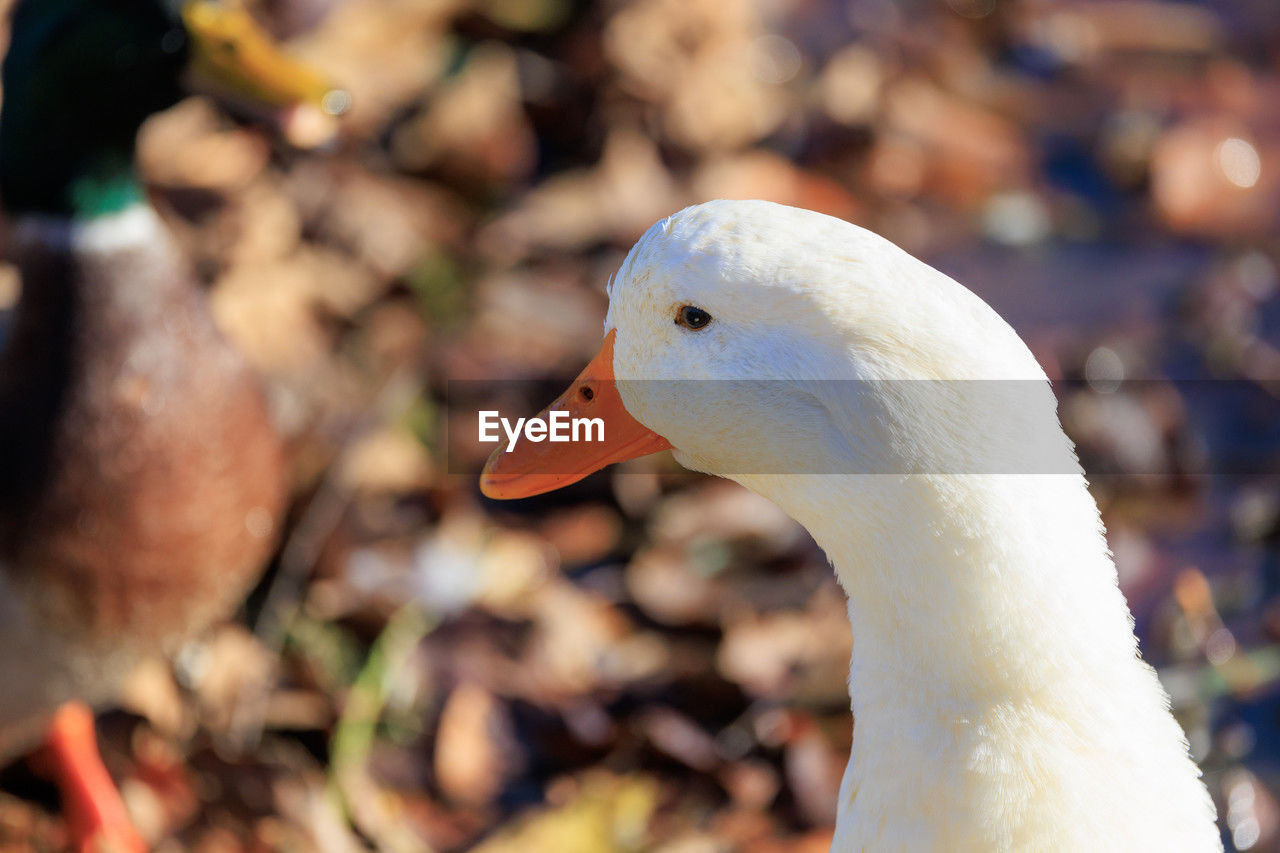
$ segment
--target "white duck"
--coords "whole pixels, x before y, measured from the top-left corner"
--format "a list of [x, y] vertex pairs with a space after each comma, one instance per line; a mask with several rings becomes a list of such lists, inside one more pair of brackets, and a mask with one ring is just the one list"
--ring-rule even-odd
[[[758, 201], [715, 201], [686, 209], [652, 227], [630, 252], [613, 282], [603, 350], [552, 408], [605, 419], [604, 443], [520, 443], [494, 452], [481, 481], [489, 497], [522, 497], [567, 484], [608, 463], [670, 447], [685, 466], [730, 478], [774, 500], [809, 530], [830, 557], [846, 593], [854, 641], [849, 683], [856, 720], [854, 745], [842, 786], [832, 850], [1057, 851], [1220, 851], [1214, 808], [1154, 671], [1141, 659], [1100, 521], [1043, 371], [1011, 327], [969, 290], [871, 232], [822, 214]], [[740, 380], [729, 382], [612, 382], [618, 380]], [[1000, 382], [902, 382], [881, 380], [1021, 380]]]

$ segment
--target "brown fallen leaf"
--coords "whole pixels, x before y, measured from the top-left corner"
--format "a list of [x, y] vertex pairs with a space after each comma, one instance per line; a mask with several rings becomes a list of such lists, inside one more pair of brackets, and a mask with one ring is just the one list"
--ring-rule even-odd
[[491, 803], [501, 790], [505, 777], [513, 768], [511, 759], [514, 753], [503, 706], [495, 696], [477, 684], [465, 681], [453, 690], [446, 701], [437, 729], [434, 762], [436, 781], [446, 796], [458, 803], [477, 808]]

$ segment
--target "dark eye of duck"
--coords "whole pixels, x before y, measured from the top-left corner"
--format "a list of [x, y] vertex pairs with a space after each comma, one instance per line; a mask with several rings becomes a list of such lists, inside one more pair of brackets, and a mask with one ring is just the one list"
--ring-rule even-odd
[[690, 305], [685, 305], [678, 308], [675, 320], [676, 324], [695, 331], [705, 327], [712, 321], [712, 316], [703, 309]]

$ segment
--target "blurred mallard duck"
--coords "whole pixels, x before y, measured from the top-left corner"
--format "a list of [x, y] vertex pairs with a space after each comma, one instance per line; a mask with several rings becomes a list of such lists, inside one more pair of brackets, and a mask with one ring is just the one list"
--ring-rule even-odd
[[11, 222], [10, 247], [24, 289], [0, 361], [0, 684], [0, 763], [44, 740], [79, 849], [142, 849], [97, 754], [89, 705], [108, 701], [122, 678], [142, 656], [169, 649], [231, 610], [254, 581], [272, 549], [286, 496], [284, 456], [257, 377], [215, 328], [191, 269], [147, 199], [134, 168], [135, 137], [143, 120], [180, 99], [183, 81], [213, 86], [279, 122], [286, 135], [316, 141], [336, 95], [320, 76], [280, 54], [240, 8], [199, 0], [178, 7], [155, 0], [21, 0], [13, 14], [11, 46], [3, 67], [4, 101], [0, 117], [0, 197]]

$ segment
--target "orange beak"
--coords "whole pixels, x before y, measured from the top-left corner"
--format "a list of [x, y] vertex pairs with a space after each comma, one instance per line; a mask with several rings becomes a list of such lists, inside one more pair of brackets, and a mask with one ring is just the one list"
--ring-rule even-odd
[[[483, 495], [496, 499], [524, 498], [554, 490], [573, 483], [610, 464], [646, 455], [670, 448], [670, 443], [635, 420], [626, 409], [616, 387], [613, 370], [615, 330], [610, 330], [599, 352], [559, 398], [538, 415], [545, 421], [551, 412], [564, 411], [571, 418], [600, 419], [603, 423], [603, 441], [582, 440], [560, 442], [520, 440], [510, 451], [503, 442], [490, 456], [481, 474], [480, 486]], [[598, 432], [584, 430], [587, 436], [598, 436]]]

